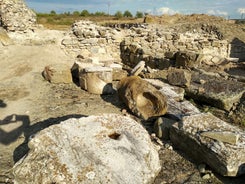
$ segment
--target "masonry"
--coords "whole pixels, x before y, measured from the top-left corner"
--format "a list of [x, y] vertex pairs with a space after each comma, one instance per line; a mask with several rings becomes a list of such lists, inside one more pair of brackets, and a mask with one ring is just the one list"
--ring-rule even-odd
[[171, 66], [172, 61], [177, 59], [175, 58], [182, 53], [188, 53], [191, 55], [190, 59], [195, 60], [198, 64], [207, 60], [213, 61], [213, 64], [230, 57], [230, 43], [226, 40], [221, 39], [219, 34], [215, 32], [208, 33], [205, 29], [195, 30], [190, 30], [187, 32], [181, 33], [173, 28], [169, 28], [161, 27], [156, 25], [140, 24], [128, 26], [121, 26], [115, 25], [114, 28], [101, 26], [89, 21], [74, 22], [71, 30], [67, 36], [63, 39], [62, 44], [65, 51], [75, 57], [79, 55], [85, 58], [89, 58], [93, 60], [121, 60], [129, 65], [133, 66], [143, 59], [149, 67], [162, 69]]

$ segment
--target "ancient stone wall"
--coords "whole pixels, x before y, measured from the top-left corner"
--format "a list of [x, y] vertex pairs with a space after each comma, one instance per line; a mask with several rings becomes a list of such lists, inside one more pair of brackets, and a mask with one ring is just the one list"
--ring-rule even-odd
[[[191, 32], [180, 33], [174, 29], [166, 28], [162, 27], [158, 29], [156, 26], [143, 24], [142, 26], [137, 25], [137, 27], [132, 26], [128, 28], [121, 29], [118, 25], [114, 28], [99, 26], [91, 22], [80, 21], [73, 24], [71, 32], [67, 36], [62, 43], [66, 51], [75, 56], [80, 55], [84, 58], [91, 57], [100, 60], [121, 60], [129, 65], [133, 66], [141, 60], [146, 61], [146, 65], [150, 66], [153, 68], [163, 68], [171, 66], [171, 60], [176, 60], [176, 57], [182, 54], [177, 54], [184, 52], [190, 53], [190, 58], [198, 62], [206, 59], [210, 60], [214, 64], [220, 61], [220, 58], [225, 58], [229, 57], [230, 48], [228, 41], [219, 39], [219, 35], [205, 32], [198, 32], [194, 30]], [[207, 58], [203, 57], [205, 56], [210, 56]]]
[[4, 27], [7, 31], [25, 31], [32, 27], [36, 22], [36, 15], [33, 11], [29, 9], [23, 1], [24, 0], [0, 0], [0, 26]]
[[67, 52], [75, 57], [79, 56], [79, 57], [92, 59], [93, 61], [100, 60], [98, 61], [115, 60], [120, 60], [120, 44], [123, 40], [124, 36], [123, 32], [117, 30], [112, 28], [99, 26], [89, 21], [82, 21], [78, 22], [75, 22], [72, 26], [70, 33], [63, 39], [62, 44]]

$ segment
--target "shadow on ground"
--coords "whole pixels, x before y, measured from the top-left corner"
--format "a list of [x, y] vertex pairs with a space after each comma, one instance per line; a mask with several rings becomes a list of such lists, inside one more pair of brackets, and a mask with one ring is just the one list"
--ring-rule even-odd
[[[21, 159], [29, 150], [28, 143], [31, 137], [40, 131], [52, 125], [58, 124], [61, 122], [71, 118], [78, 118], [85, 117], [84, 115], [76, 114], [70, 114], [72, 115], [61, 116], [63, 117], [50, 118], [46, 120], [38, 122], [30, 126], [29, 127], [30, 121], [28, 123], [29, 117], [27, 118], [26, 119], [27, 122], [25, 123], [26, 125], [28, 124], [28, 126], [26, 126], [21, 130], [20, 135], [23, 131], [25, 139], [24, 142], [15, 149], [13, 154], [13, 158], [15, 163]], [[22, 123], [24, 124], [24, 122]]]

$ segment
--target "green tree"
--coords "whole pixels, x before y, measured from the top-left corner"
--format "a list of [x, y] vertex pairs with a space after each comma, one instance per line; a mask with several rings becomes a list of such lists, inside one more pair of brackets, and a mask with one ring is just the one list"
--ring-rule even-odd
[[98, 12], [98, 11], [93, 14], [96, 16], [105, 16], [107, 14], [104, 12]]
[[121, 11], [117, 11], [114, 16], [119, 19], [123, 17], [123, 15]]
[[56, 12], [53, 10], [51, 10], [50, 13], [50, 15], [56, 15]]
[[79, 16], [80, 14], [80, 12], [78, 11], [74, 11], [72, 14], [75, 16]]
[[123, 15], [125, 17], [133, 17], [133, 16], [130, 11], [126, 10]]
[[82, 10], [81, 14], [79, 15], [82, 16], [86, 17], [90, 15], [89, 11], [87, 10]]
[[143, 18], [143, 13], [139, 11], [137, 11], [135, 17], [138, 18]]

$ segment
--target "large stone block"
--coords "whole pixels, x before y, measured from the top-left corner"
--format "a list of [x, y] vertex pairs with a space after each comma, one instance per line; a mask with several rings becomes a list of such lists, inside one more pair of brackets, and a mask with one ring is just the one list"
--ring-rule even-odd
[[86, 117], [78, 119], [70, 119], [43, 130], [36, 135], [30, 141], [28, 145], [30, 149], [28, 153], [23, 159], [16, 163], [14, 167], [15, 183], [67, 183], [74, 184], [79, 183], [84, 184], [107, 183], [115, 183], [119, 184], [132, 183], [136, 184], [149, 183], [153, 183], [154, 179], [161, 169], [158, 153], [156, 147], [152, 143], [149, 135], [145, 129], [137, 122], [127, 117], [114, 114], [106, 114], [108, 115]]
[[153, 117], [158, 116], [164, 115], [167, 111], [167, 101], [165, 96], [153, 86], [151, 84], [137, 76], [129, 76], [131, 77], [126, 77], [122, 79], [119, 83], [118, 88], [118, 92], [119, 96], [132, 112], [136, 115], [146, 120]]
[[172, 85], [174, 85], [184, 87], [188, 87], [190, 85], [191, 79], [191, 74], [188, 70], [180, 69], [172, 69], [170, 70], [169, 71], [167, 77], [168, 82]]
[[237, 176], [245, 174], [245, 134], [243, 130], [237, 127], [231, 125], [225, 122], [210, 114], [199, 113], [199, 114], [192, 115], [183, 117], [182, 121], [178, 122], [170, 128], [170, 139], [173, 144], [176, 148], [180, 149], [188, 155], [193, 159], [200, 163], [206, 163], [218, 173], [224, 176]]

